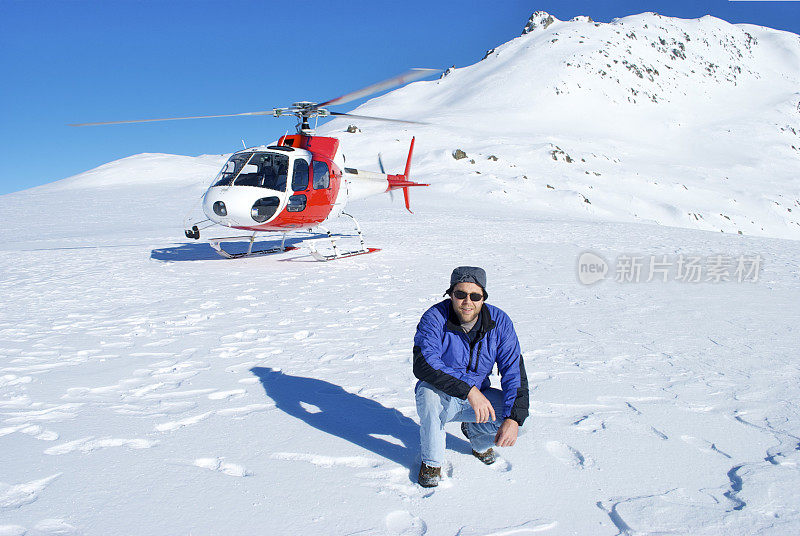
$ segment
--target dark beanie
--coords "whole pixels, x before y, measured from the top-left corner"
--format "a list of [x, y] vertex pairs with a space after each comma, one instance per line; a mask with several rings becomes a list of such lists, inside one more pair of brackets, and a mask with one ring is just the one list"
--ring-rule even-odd
[[446, 294], [450, 294], [454, 286], [460, 283], [468, 282], [478, 284], [483, 290], [484, 298], [488, 297], [488, 293], [486, 291], [486, 274], [485, 270], [479, 267], [465, 266], [461, 266], [454, 269], [450, 278], [450, 286]]

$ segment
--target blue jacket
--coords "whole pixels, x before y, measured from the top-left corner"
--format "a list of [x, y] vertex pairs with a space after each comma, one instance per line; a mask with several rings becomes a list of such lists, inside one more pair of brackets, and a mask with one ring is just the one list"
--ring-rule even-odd
[[500, 375], [505, 407], [502, 418], [511, 418], [522, 425], [528, 414], [528, 384], [518, 339], [510, 319], [500, 308], [487, 304], [483, 305], [476, 327], [477, 333], [472, 342], [460, 325], [451, 305], [451, 300], [447, 299], [433, 306], [424, 313], [418, 325], [414, 341], [414, 353], [413, 370], [415, 376], [451, 396], [465, 399], [473, 386], [485, 391], [490, 385], [489, 375], [496, 363]]

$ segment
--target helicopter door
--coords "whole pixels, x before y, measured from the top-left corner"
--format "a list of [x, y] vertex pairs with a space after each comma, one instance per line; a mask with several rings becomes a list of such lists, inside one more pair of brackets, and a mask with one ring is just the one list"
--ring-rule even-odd
[[331, 208], [335, 201], [335, 192], [333, 191], [329, 165], [323, 161], [313, 160], [310, 167], [311, 175], [311, 184], [306, 193], [308, 206], [308, 217], [322, 221], [330, 214]]
[[329, 188], [330, 182], [330, 174], [328, 164], [324, 162], [314, 161], [313, 164], [313, 173], [314, 177], [313, 186], [314, 190], [326, 189]]
[[308, 188], [309, 182], [309, 167], [308, 162], [301, 158], [297, 158], [294, 162], [292, 176], [291, 188], [294, 193], [289, 198], [287, 208], [287, 212], [301, 212], [305, 210], [307, 203], [307, 197], [305, 193]]

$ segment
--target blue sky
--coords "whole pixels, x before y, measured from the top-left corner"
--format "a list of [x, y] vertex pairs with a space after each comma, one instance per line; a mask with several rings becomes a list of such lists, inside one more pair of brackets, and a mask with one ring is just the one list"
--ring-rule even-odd
[[[241, 138], [251, 146], [272, 140], [294, 126], [294, 120], [265, 117], [216, 119], [121, 126], [70, 128], [68, 123], [190, 115], [237, 113], [290, 105], [297, 100], [323, 101], [394, 75], [411, 67], [461, 67], [479, 61], [488, 49], [518, 36], [532, 11], [545, 10], [564, 21], [581, 14], [602, 22], [647, 10], [686, 19], [710, 14], [735, 23], [746, 22], [800, 33], [800, 1], [549, 1], [366, 1], [330, 2], [165, 0], [155, 1], [0, 0], [0, 162], [0, 195], [68, 177], [116, 159], [147, 151], [189, 155], [229, 153], [241, 147]], [[358, 102], [334, 109], [347, 112]]]

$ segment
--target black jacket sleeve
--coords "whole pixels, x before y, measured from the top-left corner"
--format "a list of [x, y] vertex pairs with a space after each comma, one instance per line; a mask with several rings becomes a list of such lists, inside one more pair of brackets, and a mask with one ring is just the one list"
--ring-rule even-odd
[[529, 391], [528, 382], [522, 355], [519, 355], [519, 369], [520, 385], [517, 389], [516, 397], [513, 405], [511, 409], [510, 418], [516, 421], [521, 427], [529, 414]]

